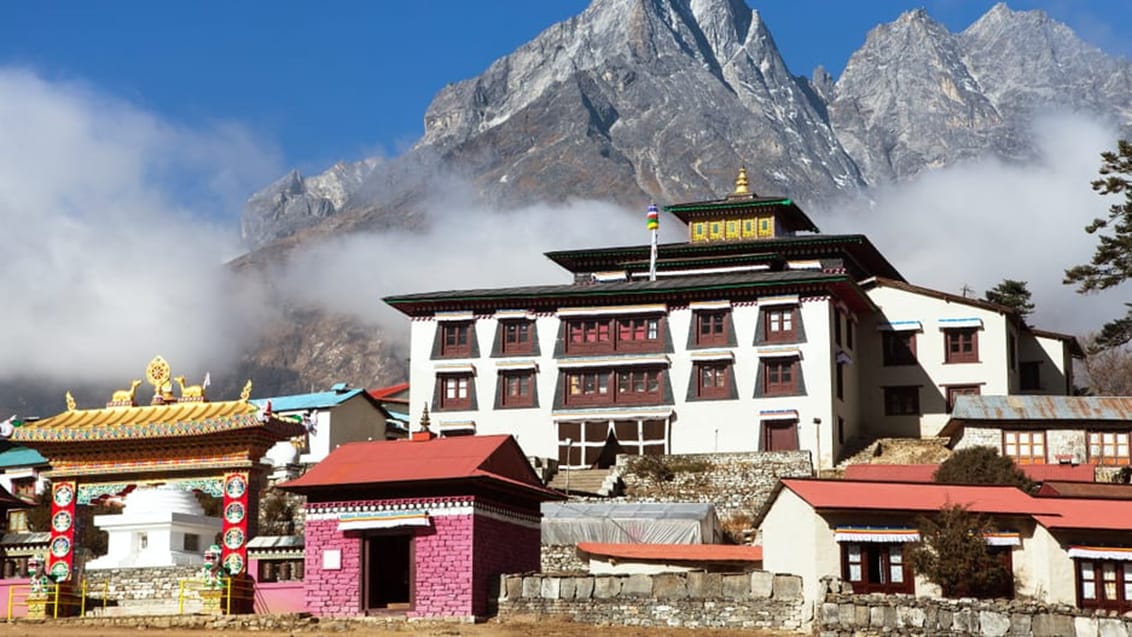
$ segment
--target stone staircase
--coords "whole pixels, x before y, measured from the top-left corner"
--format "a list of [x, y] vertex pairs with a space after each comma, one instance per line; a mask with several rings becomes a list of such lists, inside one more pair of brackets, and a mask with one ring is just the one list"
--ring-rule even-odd
[[553, 477], [548, 484], [550, 487], [569, 494], [611, 497], [618, 495], [621, 489], [621, 482], [619, 476], [611, 469], [560, 469]]

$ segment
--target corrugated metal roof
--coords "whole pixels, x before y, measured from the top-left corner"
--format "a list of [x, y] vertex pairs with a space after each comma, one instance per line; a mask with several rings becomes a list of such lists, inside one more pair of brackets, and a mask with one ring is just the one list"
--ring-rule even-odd
[[261, 407], [270, 401], [272, 405], [272, 412], [285, 412], [334, 407], [366, 391], [362, 387], [341, 392], [337, 391], [328, 391], [294, 395], [272, 397], [252, 400], [251, 402]]
[[47, 460], [36, 450], [21, 446], [13, 446], [0, 452], [0, 467], [5, 469], [19, 467], [33, 467], [47, 464]]
[[952, 420], [979, 421], [1132, 421], [1132, 397], [1015, 395], [1003, 396], [984, 396], [962, 395], [957, 397], [951, 416]]
[[305, 536], [297, 536], [289, 535], [287, 536], [257, 536], [251, 539], [247, 545], [247, 549], [269, 549], [292, 548], [304, 548]]
[[762, 546], [707, 544], [640, 544], [581, 542], [576, 545], [579, 550], [592, 555], [606, 556], [626, 560], [638, 560], [694, 562], [761, 562], [763, 558]]

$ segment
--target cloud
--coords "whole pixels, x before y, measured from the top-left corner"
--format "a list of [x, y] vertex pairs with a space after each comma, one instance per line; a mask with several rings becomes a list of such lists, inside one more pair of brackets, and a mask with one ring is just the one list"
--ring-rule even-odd
[[1062, 114], [1037, 118], [1031, 129], [1038, 151], [1038, 161], [1021, 164], [985, 158], [922, 174], [912, 181], [874, 191], [871, 207], [849, 204], [836, 212], [824, 212], [821, 226], [828, 232], [864, 232], [898, 270], [912, 283], [957, 294], [968, 285], [978, 297], [1005, 278], [1027, 281], [1037, 307], [1032, 322], [1045, 329], [1080, 335], [1099, 329], [1101, 324], [1124, 313], [1123, 302], [1132, 298], [1126, 287], [1084, 297], [1061, 283], [1065, 269], [1090, 261], [1097, 239], [1083, 230], [1092, 219], [1105, 216], [1110, 203], [1091, 191], [1090, 182], [1097, 177], [1101, 151], [1114, 149], [1118, 134], [1115, 129], [1082, 116]]
[[[605, 202], [577, 201], [561, 205], [539, 205], [503, 212], [466, 205], [466, 198], [429, 201], [429, 231], [424, 233], [402, 232], [338, 236], [294, 254], [282, 275], [284, 293], [300, 302], [344, 313], [368, 322], [380, 324], [405, 337], [409, 321], [380, 300], [385, 296], [432, 291], [571, 283], [571, 274], [542, 255], [548, 251], [619, 245], [637, 245], [648, 242], [644, 211], [628, 211]], [[661, 241], [682, 241], [686, 236], [682, 227], [666, 222], [661, 230]]]
[[243, 295], [222, 264], [240, 251], [234, 218], [248, 192], [280, 173], [278, 153], [237, 124], [221, 122], [199, 129], [171, 123], [133, 105], [80, 84], [50, 82], [28, 70], [0, 67], [0, 296], [0, 380], [45, 378], [75, 383], [139, 377], [150, 357], [161, 352], [177, 371], [196, 376], [230, 362], [246, 328]]

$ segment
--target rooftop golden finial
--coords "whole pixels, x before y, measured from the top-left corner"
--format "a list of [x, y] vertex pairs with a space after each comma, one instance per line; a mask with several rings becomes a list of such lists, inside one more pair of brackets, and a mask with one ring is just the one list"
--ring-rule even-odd
[[736, 181], [736, 186], [735, 190], [732, 194], [733, 196], [750, 194], [748, 177], [745, 165], [741, 165]]

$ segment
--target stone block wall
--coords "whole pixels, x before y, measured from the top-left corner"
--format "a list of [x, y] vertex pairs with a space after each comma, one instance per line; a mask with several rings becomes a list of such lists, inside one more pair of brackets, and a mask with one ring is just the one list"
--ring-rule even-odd
[[615, 576], [505, 575], [500, 584], [499, 616], [504, 617], [511, 614], [562, 617], [578, 622], [606, 625], [749, 628], [772, 629], [803, 632], [810, 618], [802, 597], [801, 577], [759, 571], [729, 574], [694, 571], [681, 573], [641, 574]]
[[807, 477], [814, 474], [809, 451], [786, 452], [712, 453], [661, 456], [658, 460], [672, 471], [671, 480], [657, 480], [647, 472], [640, 469], [640, 464], [651, 460], [637, 456], [618, 456], [616, 469], [625, 486], [625, 502], [694, 502], [714, 504], [721, 521], [736, 515], [754, 515], [767, 500], [780, 477]]
[[864, 637], [886, 635], [948, 635], [984, 637], [1132, 637], [1132, 619], [1114, 614], [1088, 612], [1069, 606], [1044, 604], [1024, 601], [920, 598], [903, 595], [830, 595], [817, 609], [814, 634], [824, 637]]
[[168, 567], [97, 569], [83, 571], [82, 577], [86, 580], [88, 596], [101, 599], [105, 596], [108, 600], [121, 601], [165, 601], [178, 600], [181, 580], [200, 581], [201, 566], [176, 566]]

